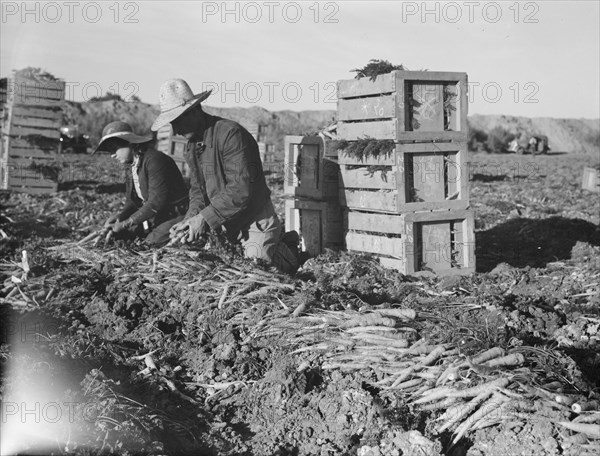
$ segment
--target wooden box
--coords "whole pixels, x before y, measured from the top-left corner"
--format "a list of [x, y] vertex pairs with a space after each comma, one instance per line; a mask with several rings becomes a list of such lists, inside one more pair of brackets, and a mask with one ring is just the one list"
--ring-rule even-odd
[[397, 213], [430, 210], [457, 210], [469, 208], [467, 148], [465, 143], [453, 142], [433, 143], [396, 144], [394, 152], [388, 156], [354, 158], [340, 151], [338, 158], [340, 169], [340, 204], [351, 209], [376, 212]]
[[586, 167], [583, 169], [582, 184], [582, 189], [594, 192], [600, 192], [600, 170], [590, 167]]
[[395, 71], [376, 77], [373, 81], [368, 77], [357, 79], [337, 81], [338, 110], [338, 123], [337, 134], [340, 139], [353, 140], [366, 137], [404, 141], [467, 140], [467, 113], [468, 109], [467, 90], [467, 74], [459, 72]]
[[156, 145], [157, 150], [161, 151], [175, 160], [185, 160], [184, 152], [188, 141], [182, 136], [172, 134], [172, 128], [170, 124], [161, 127], [157, 132]]
[[341, 249], [344, 243], [343, 230], [343, 212], [341, 207], [337, 203], [333, 202], [314, 201], [299, 199], [291, 199], [285, 201], [285, 232], [294, 230], [298, 232], [300, 236], [303, 250], [308, 252], [313, 256], [320, 254], [327, 248], [332, 249]]
[[45, 177], [43, 173], [33, 168], [30, 168], [31, 162], [15, 161], [8, 162], [2, 161], [2, 168], [1, 173], [3, 177], [2, 179], [6, 184], [5, 189], [13, 191], [35, 194], [53, 193], [57, 191], [58, 185], [57, 180]]
[[157, 131], [156, 144], [157, 151], [158, 150], [169, 156], [174, 160], [181, 172], [184, 178], [190, 178], [189, 168], [185, 159], [185, 152], [187, 141], [184, 137], [177, 135], [173, 135], [171, 125], [169, 124], [162, 127]]
[[0, 174], [0, 188], [31, 193], [48, 193], [55, 192], [58, 185], [55, 179], [46, 177], [31, 166], [37, 162], [55, 159], [58, 151], [60, 135], [59, 129], [62, 123], [62, 103], [64, 99], [65, 82], [61, 80], [37, 80], [35, 75], [25, 75], [21, 72], [13, 72], [6, 85], [6, 104], [4, 105], [1, 129], [2, 172]]
[[317, 136], [285, 136], [284, 188], [284, 194], [296, 197], [310, 198], [323, 201], [338, 199], [338, 166], [335, 160], [324, 156], [324, 146], [323, 139]]
[[401, 215], [381, 214], [350, 211], [346, 213], [345, 221], [346, 233], [345, 238], [347, 250], [375, 254], [384, 266], [396, 269], [405, 274], [429, 272], [441, 275], [469, 274], [475, 271], [474, 215], [472, 210], [423, 212], [408, 213]]

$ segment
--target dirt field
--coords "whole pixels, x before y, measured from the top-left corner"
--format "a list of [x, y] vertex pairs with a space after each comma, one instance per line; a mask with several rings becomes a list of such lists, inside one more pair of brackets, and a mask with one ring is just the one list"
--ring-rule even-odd
[[[547, 156], [473, 155], [469, 167], [472, 206], [475, 210], [477, 273], [468, 277], [409, 277], [381, 268], [366, 256], [332, 252], [309, 261], [294, 278], [277, 274], [264, 265], [248, 262], [219, 246], [212, 250], [164, 249], [154, 253], [141, 246], [76, 244], [121, 205], [123, 172], [107, 157], [64, 157], [59, 163], [61, 187], [56, 195], [1, 194], [2, 349], [3, 453], [53, 454], [386, 455], [591, 455], [600, 452], [600, 359], [598, 329], [600, 325], [600, 207], [597, 195], [580, 189], [583, 166], [596, 164], [590, 155], [554, 154]], [[281, 184], [272, 180], [274, 199], [280, 214], [283, 206]]]

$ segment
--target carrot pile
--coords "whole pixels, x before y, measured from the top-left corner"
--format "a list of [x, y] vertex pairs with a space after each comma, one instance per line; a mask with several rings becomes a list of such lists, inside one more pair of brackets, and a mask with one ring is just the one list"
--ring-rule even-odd
[[[600, 408], [598, 402], [586, 400], [581, 394], [564, 395], [553, 390], [558, 385], [531, 386], [534, 373], [527, 367], [528, 359], [520, 350], [508, 352], [499, 346], [484, 350], [472, 356], [466, 356], [453, 344], [433, 344], [425, 338], [420, 338], [414, 324], [415, 320], [427, 316], [412, 309], [392, 308], [367, 312], [345, 311], [336, 312], [316, 310], [308, 315], [289, 318], [280, 313], [253, 330], [253, 337], [274, 337], [283, 335], [294, 349], [291, 353], [300, 356], [310, 353], [323, 370], [336, 370], [361, 372], [372, 386], [383, 392], [397, 394], [416, 411], [433, 413], [432, 431], [437, 434], [452, 432], [452, 444], [456, 444], [468, 433], [499, 424], [539, 419], [553, 423], [562, 430], [570, 430], [562, 436], [567, 444], [597, 445], [589, 442], [600, 438]], [[574, 420], [567, 420], [573, 414], [578, 414]]]

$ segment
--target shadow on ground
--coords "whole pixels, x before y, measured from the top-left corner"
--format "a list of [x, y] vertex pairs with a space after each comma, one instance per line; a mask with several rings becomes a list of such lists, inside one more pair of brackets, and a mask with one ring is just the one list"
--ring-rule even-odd
[[504, 181], [509, 179], [509, 178], [506, 174], [494, 175], [490, 175], [479, 173], [474, 173], [471, 178], [470, 181], [491, 182]]
[[58, 190], [60, 191], [75, 190], [73, 189], [82, 190], [95, 190], [99, 194], [125, 193], [125, 183], [119, 183], [103, 184], [95, 180], [73, 180], [59, 183]]
[[548, 263], [571, 258], [572, 247], [579, 241], [587, 242], [596, 246], [600, 246], [600, 231], [596, 225], [580, 219], [570, 219], [562, 217], [552, 217], [543, 219], [537, 219], [515, 218], [485, 231], [476, 232], [476, 246], [477, 272], [488, 272], [501, 263], [506, 263], [514, 267], [521, 268], [528, 266], [533, 267], [543, 267]]

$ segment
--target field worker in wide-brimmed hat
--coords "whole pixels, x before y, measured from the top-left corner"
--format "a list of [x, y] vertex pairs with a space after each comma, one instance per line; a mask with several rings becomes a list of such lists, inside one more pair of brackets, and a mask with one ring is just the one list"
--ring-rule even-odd
[[149, 146], [153, 138], [134, 134], [130, 125], [124, 122], [118, 121], [109, 124], [104, 128], [100, 142], [94, 151], [109, 151], [122, 165], [131, 166], [131, 171], [128, 175], [126, 183], [126, 203], [120, 213], [113, 215], [106, 221], [105, 226], [110, 226], [115, 233], [119, 233], [116, 237], [129, 238], [143, 235], [148, 244], [157, 246], [169, 242], [169, 228], [182, 220], [188, 208], [189, 201], [188, 190], [179, 169], [171, 157]]
[[190, 207], [183, 221], [173, 226], [171, 230], [172, 239], [178, 239], [184, 232], [183, 242], [192, 242], [199, 239], [209, 228], [215, 231], [224, 229], [229, 240], [242, 243], [246, 257], [269, 260], [281, 271], [292, 273], [298, 269], [298, 233], [292, 232], [282, 235], [282, 228], [271, 201], [270, 191], [266, 184], [257, 142], [249, 132], [236, 122], [211, 115], [203, 111], [200, 103], [209, 96], [210, 91], [195, 95], [183, 79], [170, 79], [161, 86], [159, 95], [160, 113], [151, 128], [155, 131], [170, 122], [174, 134], [183, 136], [189, 141], [184, 154], [191, 173]]

